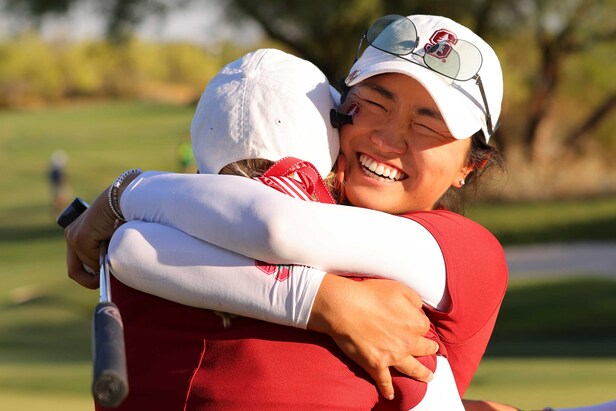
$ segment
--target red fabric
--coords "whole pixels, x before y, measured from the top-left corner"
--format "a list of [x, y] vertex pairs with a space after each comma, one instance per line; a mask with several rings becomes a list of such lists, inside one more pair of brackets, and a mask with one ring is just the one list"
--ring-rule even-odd
[[335, 201], [317, 170], [311, 163], [292, 157], [285, 157], [274, 164], [264, 173], [257, 179], [267, 185], [292, 196], [292, 194], [288, 192], [282, 187], [278, 186], [275, 181], [270, 180], [270, 177], [291, 177], [294, 173], [299, 177], [301, 186], [306, 194], [314, 201], [325, 203], [334, 204]]
[[[239, 317], [231, 319], [231, 327], [224, 330], [221, 317], [211, 311], [197, 309], [170, 302], [132, 289], [112, 278], [113, 301], [119, 306], [124, 321], [130, 391], [128, 398], [117, 410], [238, 410], [242, 409], [271, 410], [409, 410], [425, 396], [426, 385], [391, 370], [396, 397], [393, 402], [380, 397], [370, 377], [344, 355], [331, 339], [326, 335]], [[473, 366], [477, 356], [474, 350], [467, 360], [455, 346], [459, 342], [447, 330], [455, 333], [458, 327], [454, 322], [460, 320], [458, 313], [467, 309], [465, 302], [458, 310], [452, 310], [451, 319], [436, 317], [437, 323], [449, 328], [441, 333], [451, 345], [441, 346], [441, 351], [449, 353], [459, 366]], [[278, 164], [275, 172], [286, 177], [290, 170], [297, 172], [312, 198], [324, 202], [332, 202], [320, 190], [323, 181], [303, 165], [290, 159]], [[425, 225], [446, 249], [451, 246], [442, 238], [444, 233], [451, 234], [448, 221], [441, 227], [441, 220], [417, 212], [410, 217]], [[466, 350], [484, 349], [491, 329], [488, 324], [469, 345], [459, 345]], [[436, 366], [435, 355], [419, 359], [434, 372]], [[463, 252], [444, 257], [449, 267]], [[430, 337], [438, 341], [436, 330], [432, 327]], [[456, 270], [454, 276], [463, 275]], [[457, 300], [458, 293], [451, 295]], [[460, 373], [464, 379], [467, 373]]]
[[[221, 318], [212, 311], [198, 309], [178, 304], [138, 291], [123, 284], [111, 276], [112, 299], [119, 308], [123, 321], [129, 385], [129, 395], [115, 410], [124, 411], [159, 410], [183, 410], [193, 375], [198, 368], [204, 351], [204, 343], [207, 334], [223, 329]], [[108, 410], [97, 405], [96, 410]]]
[[508, 272], [503, 248], [490, 232], [478, 224], [460, 215], [443, 210], [409, 213], [405, 217], [415, 220], [431, 232], [439, 244], [444, 256], [447, 274], [447, 288], [451, 298], [451, 306], [449, 311], [441, 312], [427, 308], [424, 309], [436, 329], [441, 342], [441, 353], [447, 357], [453, 371], [459, 392], [462, 397], [476, 370], [488, 344], [506, 290]]
[[187, 410], [238, 410], [251, 409], [279, 411], [296, 410], [368, 410], [377, 402], [378, 395], [369, 377], [357, 366], [344, 355], [327, 335], [266, 323], [256, 320], [239, 317], [231, 320], [231, 327], [225, 331], [208, 334], [206, 355], [195, 377], [187, 403]]
[[[425, 393], [425, 385], [393, 372], [393, 381], [397, 396], [393, 402], [380, 397], [370, 377], [346, 356], [327, 335], [277, 325], [241, 317], [231, 318], [231, 328], [224, 329], [221, 317], [211, 311], [191, 308], [149, 295], [128, 287], [112, 277], [111, 282], [113, 298], [121, 311], [124, 327], [129, 384], [129, 396], [116, 410], [241, 410], [245, 409], [266, 410], [395, 410], [410, 409]], [[435, 369], [434, 357], [424, 357], [422, 362]], [[96, 405], [97, 411], [108, 410]]]
[[[370, 376], [347, 357], [327, 335], [263, 322], [248, 318], [239, 317], [231, 319], [231, 328], [208, 334], [206, 353], [204, 360], [195, 376], [187, 404], [189, 410], [241, 410], [246, 409], [281, 410], [410, 410], [424, 397], [427, 386], [392, 370], [392, 378], [396, 396], [395, 400], [389, 401], [380, 396]], [[421, 362], [433, 371], [436, 367], [436, 356], [420, 357]], [[436, 334], [431, 334], [432, 338], [437, 339]], [[353, 278], [360, 281], [366, 278]]]

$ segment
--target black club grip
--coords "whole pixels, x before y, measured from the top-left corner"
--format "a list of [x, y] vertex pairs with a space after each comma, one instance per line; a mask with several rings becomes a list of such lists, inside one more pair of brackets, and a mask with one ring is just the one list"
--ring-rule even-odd
[[104, 407], [116, 407], [124, 400], [128, 393], [128, 382], [123, 334], [123, 326], [118, 307], [111, 302], [101, 302], [95, 308], [93, 321], [94, 335], [93, 343], [94, 367], [92, 390], [93, 397], [98, 404]]
[[56, 219], [56, 221], [60, 227], [65, 228], [82, 214], [89, 206], [85, 201], [78, 197], [76, 197], [65, 209]]
[[[115, 408], [128, 396], [128, 381], [126, 365], [125, 348], [123, 333], [123, 325], [118, 307], [110, 301], [104, 301], [98, 303], [94, 310], [93, 321], [93, 372], [92, 393], [96, 403], [106, 408]], [[81, 215], [90, 206], [77, 196], [56, 219], [59, 226], [65, 228]]]

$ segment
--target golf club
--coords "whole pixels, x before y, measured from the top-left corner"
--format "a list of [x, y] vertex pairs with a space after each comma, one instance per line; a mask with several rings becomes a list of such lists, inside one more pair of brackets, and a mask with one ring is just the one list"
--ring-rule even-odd
[[[128, 393], [128, 383], [122, 321], [119, 309], [111, 300], [107, 254], [108, 242], [102, 242], [100, 248], [99, 260], [100, 266], [100, 293], [99, 302], [95, 308], [93, 318], [93, 373], [92, 392], [95, 402], [104, 407], [115, 408], [125, 399]], [[77, 218], [88, 208], [88, 204], [80, 198], [75, 198], [71, 204], [59, 215], [56, 221], [64, 229]], [[94, 275], [94, 271], [84, 267], [87, 271]]]

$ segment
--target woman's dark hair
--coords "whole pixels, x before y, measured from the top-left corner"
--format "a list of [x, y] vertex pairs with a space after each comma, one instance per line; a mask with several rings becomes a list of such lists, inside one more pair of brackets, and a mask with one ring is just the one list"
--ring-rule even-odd
[[474, 166], [473, 170], [468, 175], [465, 180], [465, 184], [462, 189], [454, 187], [450, 187], [435, 205], [434, 209], [444, 209], [464, 215], [464, 200], [470, 197], [474, 199], [477, 195], [479, 188], [479, 182], [484, 180], [483, 176], [487, 174], [491, 177], [494, 177], [494, 173], [501, 173], [505, 170], [503, 158], [497, 148], [486, 143], [482, 130], [480, 130], [471, 137], [471, 145], [468, 157], [468, 163]]

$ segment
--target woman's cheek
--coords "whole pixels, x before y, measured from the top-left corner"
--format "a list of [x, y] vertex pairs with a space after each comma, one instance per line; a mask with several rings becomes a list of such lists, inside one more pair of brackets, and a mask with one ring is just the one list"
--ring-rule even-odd
[[339, 175], [344, 173], [344, 170], [346, 166], [346, 157], [344, 153], [340, 152], [337, 161], [337, 169], [336, 171]]

